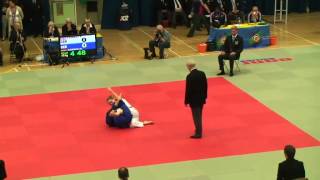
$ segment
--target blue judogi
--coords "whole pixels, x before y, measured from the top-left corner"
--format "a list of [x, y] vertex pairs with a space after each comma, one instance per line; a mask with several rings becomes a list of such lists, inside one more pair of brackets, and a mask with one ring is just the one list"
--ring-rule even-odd
[[[117, 106], [113, 105], [111, 109], [106, 113], [106, 122], [108, 126], [112, 127], [125, 128], [129, 128], [132, 119], [132, 115], [131, 111], [130, 111], [128, 106], [125, 104], [123, 100], [120, 100]], [[119, 108], [120, 108], [124, 111], [123, 112], [120, 116], [116, 117], [112, 117], [109, 115], [111, 111], [111, 110], [115, 110]]]

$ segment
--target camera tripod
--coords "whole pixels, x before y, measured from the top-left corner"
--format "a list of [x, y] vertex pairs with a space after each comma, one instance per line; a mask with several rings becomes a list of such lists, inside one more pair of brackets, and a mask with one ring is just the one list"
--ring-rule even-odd
[[63, 61], [61, 68], [64, 68], [66, 64], [68, 67], [70, 65], [69, 60], [69, 58], [68, 58], [64, 60]]

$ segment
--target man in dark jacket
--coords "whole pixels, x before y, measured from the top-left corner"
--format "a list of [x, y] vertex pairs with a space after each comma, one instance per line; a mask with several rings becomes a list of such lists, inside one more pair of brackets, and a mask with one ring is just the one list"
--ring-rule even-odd
[[224, 60], [229, 60], [230, 64], [230, 76], [233, 76], [233, 72], [234, 60], [236, 60], [240, 58], [240, 55], [243, 49], [243, 38], [239, 35], [238, 34], [238, 30], [236, 26], [233, 26], [231, 29], [232, 33], [231, 35], [226, 37], [226, 39], [224, 43], [223, 50], [219, 56], [218, 55], [219, 67], [221, 71], [221, 72], [216, 75], [223, 75], [225, 74], [224, 67]]
[[304, 167], [303, 162], [294, 159], [295, 153], [296, 151], [294, 146], [290, 145], [286, 145], [284, 149], [284, 153], [286, 158], [286, 160], [280, 163], [279, 163], [277, 176], [277, 180], [291, 180], [299, 178], [304, 178], [305, 176], [305, 171]]
[[190, 137], [191, 138], [197, 139], [202, 138], [202, 114], [203, 106], [206, 102], [207, 94], [207, 79], [205, 73], [196, 69], [196, 63], [193, 61], [189, 61], [186, 65], [190, 73], [187, 75], [186, 80], [185, 98], [185, 102], [184, 102], [187, 107], [188, 104], [191, 108], [194, 123], [195, 127], [195, 134]]

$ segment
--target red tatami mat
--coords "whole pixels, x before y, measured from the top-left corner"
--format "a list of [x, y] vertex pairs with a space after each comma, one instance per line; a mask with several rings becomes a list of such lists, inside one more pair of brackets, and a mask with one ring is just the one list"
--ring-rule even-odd
[[183, 81], [113, 88], [118, 92], [122, 92], [126, 99], [139, 110], [142, 119], [155, 121], [155, 125], [139, 129], [110, 129], [105, 126], [105, 112], [109, 108], [104, 101], [109, 93], [104, 89], [98, 89], [5, 98], [0, 98], [0, 158], [6, 161], [9, 175], [9, 179], [18, 179], [40, 177], [118, 168], [120, 166], [137, 166], [236, 155], [269, 151], [282, 149], [285, 144], [291, 143], [298, 147], [317, 146], [319, 142], [224, 79], [220, 78], [211, 78], [209, 80], [208, 100], [204, 110], [204, 137], [200, 140], [188, 139], [193, 132], [193, 126], [190, 109], [183, 106], [185, 82]]

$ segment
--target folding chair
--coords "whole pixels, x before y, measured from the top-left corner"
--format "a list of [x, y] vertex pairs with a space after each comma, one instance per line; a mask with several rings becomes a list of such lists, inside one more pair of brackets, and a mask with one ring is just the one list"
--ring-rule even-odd
[[[234, 61], [234, 62], [236, 70], [238, 70], [240, 72], [241, 71], [240, 68], [240, 58], [235, 60]], [[229, 63], [225, 63], [225, 61], [229, 61], [230, 60], [225, 60], [223, 61], [224, 63], [224, 68], [229, 72], [230, 72], [229, 67], [228, 69]]]

